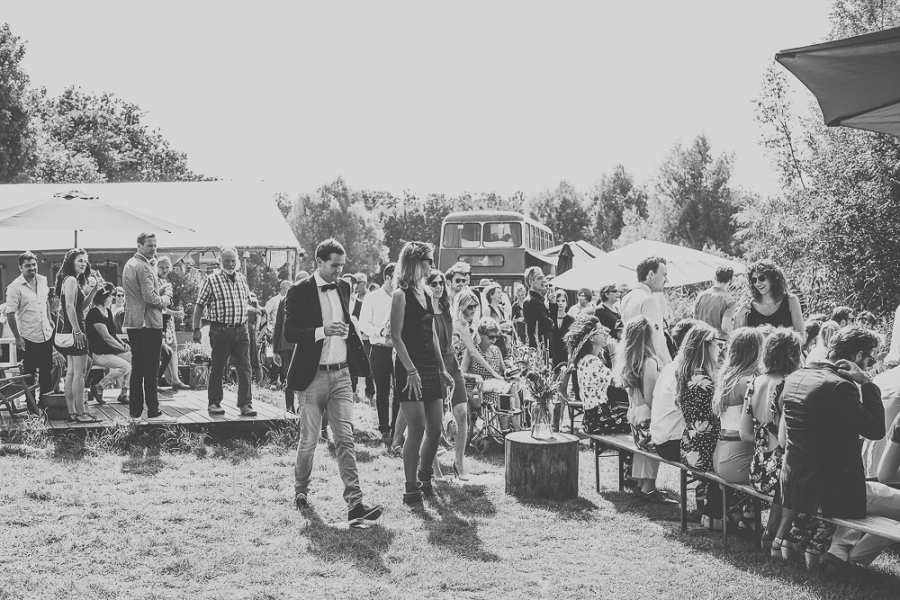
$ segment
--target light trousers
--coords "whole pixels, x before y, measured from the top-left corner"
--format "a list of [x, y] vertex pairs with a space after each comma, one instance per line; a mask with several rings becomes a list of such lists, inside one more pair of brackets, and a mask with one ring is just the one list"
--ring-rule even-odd
[[322, 415], [326, 413], [332, 430], [339, 473], [344, 485], [343, 497], [350, 509], [362, 501], [362, 494], [359, 483], [352, 424], [353, 420], [353, 402], [349, 369], [345, 368], [338, 371], [325, 371], [319, 370], [306, 390], [297, 392], [297, 401], [300, 414], [301, 430], [295, 467], [295, 493], [308, 494], [313, 465], [314, 454], [321, 435]]
[[[892, 545], [895, 541], [842, 526], [837, 526], [829, 552], [839, 558], [853, 563], [868, 566], [885, 549]], [[881, 516], [900, 521], [900, 491], [877, 482], [866, 482], [867, 492], [867, 514]]]

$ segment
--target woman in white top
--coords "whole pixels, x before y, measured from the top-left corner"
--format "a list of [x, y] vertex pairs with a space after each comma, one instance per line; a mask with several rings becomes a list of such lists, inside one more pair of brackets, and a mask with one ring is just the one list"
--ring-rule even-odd
[[732, 332], [726, 351], [725, 361], [718, 377], [712, 403], [712, 412], [720, 418], [721, 425], [719, 438], [713, 457], [714, 471], [725, 480], [734, 483], [749, 483], [750, 467], [754, 450], [754, 443], [741, 440], [740, 431], [745, 396], [748, 388], [748, 382], [759, 374], [760, 351], [764, 340], [763, 335], [755, 328], [744, 327]]
[[[656, 356], [653, 327], [644, 315], [639, 315], [625, 323], [615, 363], [614, 374], [616, 385], [627, 391], [629, 396], [628, 419], [632, 429], [636, 445], [644, 451], [656, 452], [650, 436], [650, 423], [653, 394], [660, 368]], [[664, 503], [668, 501], [655, 485], [660, 461], [635, 454], [632, 469], [632, 476], [638, 483], [634, 493], [641, 499], [656, 502]]]

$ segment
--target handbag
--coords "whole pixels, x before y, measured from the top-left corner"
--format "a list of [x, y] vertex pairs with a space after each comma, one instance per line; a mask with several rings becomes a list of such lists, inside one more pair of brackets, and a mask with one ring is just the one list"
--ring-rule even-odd
[[53, 337], [53, 341], [55, 346], [62, 349], [72, 348], [75, 345], [74, 332], [65, 333], [61, 333], [60, 330], [63, 324], [61, 311], [66, 309], [64, 306], [60, 306], [59, 312], [57, 314], [57, 322]]

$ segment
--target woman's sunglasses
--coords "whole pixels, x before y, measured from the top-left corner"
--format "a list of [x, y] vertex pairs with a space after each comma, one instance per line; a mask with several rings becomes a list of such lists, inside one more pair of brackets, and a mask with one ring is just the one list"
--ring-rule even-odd
[[486, 334], [485, 338], [486, 337], [491, 340], [495, 340], [501, 336], [498, 334]]
[[433, 287], [437, 287], [445, 285], [444, 284], [443, 280], [438, 279], [429, 283], [429, 286]]
[[751, 275], [750, 277], [751, 283], [761, 283], [766, 281], [767, 279], [767, 275], [763, 274], [756, 276]]

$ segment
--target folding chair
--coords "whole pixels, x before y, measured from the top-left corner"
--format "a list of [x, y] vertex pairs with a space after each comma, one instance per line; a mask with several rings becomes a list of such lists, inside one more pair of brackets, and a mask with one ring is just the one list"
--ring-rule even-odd
[[0, 423], [3, 423], [2, 411], [7, 410], [11, 416], [26, 412], [37, 415], [42, 414], [35, 399], [35, 390], [39, 388], [39, 383], [28, 384], [29, 375], [18, 375], [0, 379]]

